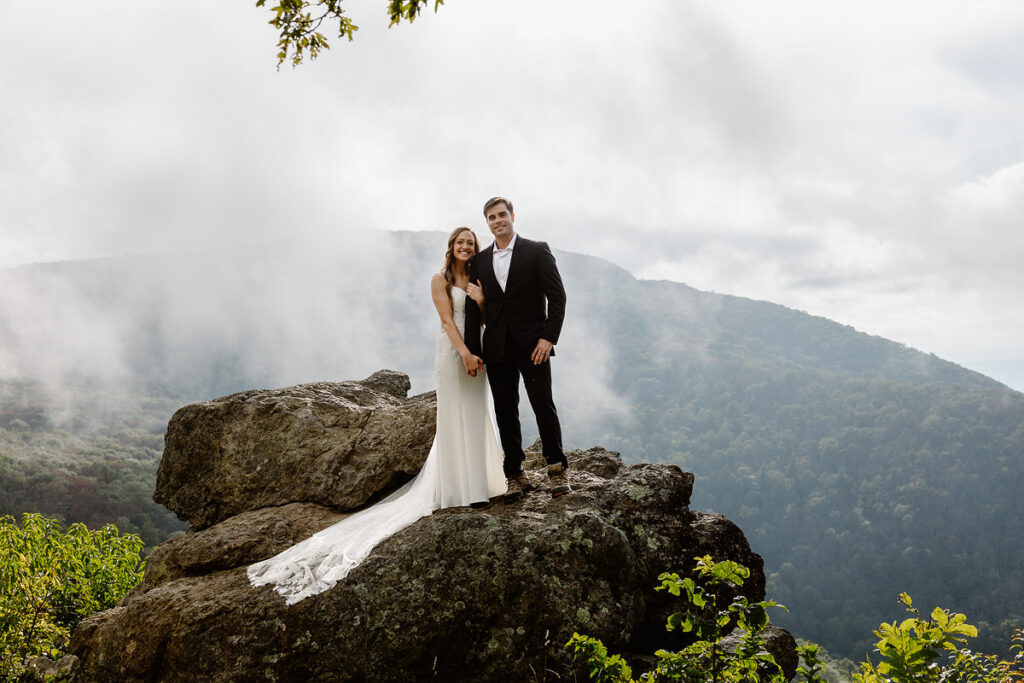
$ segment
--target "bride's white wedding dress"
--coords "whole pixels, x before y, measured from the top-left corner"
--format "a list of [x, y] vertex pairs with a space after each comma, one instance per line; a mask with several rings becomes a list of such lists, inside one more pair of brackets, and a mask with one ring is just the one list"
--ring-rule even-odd
[[[469, 505], [504, 493], [506, 489], [502, 465], [502, 455], [496, 438], [485, 374], [480, 373], [474, 378], [468, 376], [458, 353], [443, 330], [437, 344], [435, 366], [437, 404], [436, 433], [429, 455], [419, 474], [410, 482], [380, 502], [350, 516], [271, 558], [248, 566], [248, 576], [253, 586], [270, 584], [291, 604], [332, 587], [368, 556], [373, 547], [386, 538], [439, 508]], [[460, 332], [464, 332], [466, 292], [452, 286], [453, 316]]]

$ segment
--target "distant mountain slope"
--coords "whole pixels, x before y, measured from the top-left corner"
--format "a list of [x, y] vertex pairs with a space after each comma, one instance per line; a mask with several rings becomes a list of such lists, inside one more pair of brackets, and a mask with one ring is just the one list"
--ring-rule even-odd
[[[1024, 550], [1015, 541], [1024, 531], [1016, 492], [1024, 488], [1024, 396], [982, 375], [897, 343], [774, 304], [699, 291], [678, 283], [640, 280], [602, 259], [556, 251], [568, 294], [567, 318], [555, 361], [555, 391], [569, 445], [605, 445], [632, 459], [673, 462], [698, 474], [693, 506], [724, 513], [740, 523], [766, 562], [775, 597], [793, 608], [786, 625], [837, 653], [859, 658], [870, 648], [872, 628], [899, 615], [894, 596], [905, 589], [922, 605], [941, 604], [990, 625], [984, 633], [1005, 648], [1000, 631], [1024, 613]], [[428, 294], [428, 278], [440, 265], [445, 235], [438, 233], [366, 233], [355, 243], [331, 245], [268, 244], [221, 252], [33, 266], [0, 272], [0, 288], [14, 294], [0, 312], [0, 376], [38, 377], [60, 385], [97, 375], [108, 385], [178, 403], [254, 387], [279, 386], [310, 380], [361, 378], [384, 366], [409, 372], [416, 392], [432, 389], [433, 344], [439, 328]]]
[[156, 470], [163, 448], [163, 434], [169, 414], [177, 407], [173, 400], [110, 393], [87, 386], [46, 387], [33, 382], [0, 380], [0, 515], [42, 512], [69, 522], [82, 522], [94, 528], [113, 522], [121, 531], [139, 534], [150, 547], [185, 527], [172, 513], [152, 501]]

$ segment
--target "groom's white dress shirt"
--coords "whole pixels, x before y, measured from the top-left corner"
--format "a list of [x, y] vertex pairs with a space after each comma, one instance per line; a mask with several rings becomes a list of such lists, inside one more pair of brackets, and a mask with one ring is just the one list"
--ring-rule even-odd
[[513, 249], [518, 235], [514, 234], [512, 239], [505, 249], [498, 249], [496, 243], [492, 252], [492, 265], [495, 276], [502, 290], [505, 291], [508, 277]]

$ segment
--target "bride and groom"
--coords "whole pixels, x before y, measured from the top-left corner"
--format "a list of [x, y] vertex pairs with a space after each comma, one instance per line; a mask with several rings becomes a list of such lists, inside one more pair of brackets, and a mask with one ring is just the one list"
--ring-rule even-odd
[[[253, 586], [270, 585], [291, 604], [332, 587], [358, 565], [379, 542], [441, 507], [486, 506], [491, 498], [501, 495], [506, 503], [520, 499], [529, 485], [522, 467], [524, 456], [518, 408], [520, 377], [537, 418], [552, 496], [557, 497], [571, 491], [567, 476], [567, 461], [562, 449], [560, 424], [552, 397], [550, 361], [564, 319], [565, 293], [553, 255], [546, 243], [528, 240], [515, 233], [513, 203], [502, 196], [487, 200], [483, 212], [495, 243], [481, 251], [474, 231], [460, 226], [449, 235], [443, 270], [431, 277], [431, 295], [442, 325], [435, 356], [437, 408], [435, 441], [418, 476], [379, 503], [350, 516], [273, 557], [250, 566], [247, 573]], [[499, 449], [489, 405], [491, 399], [501, 444]]]

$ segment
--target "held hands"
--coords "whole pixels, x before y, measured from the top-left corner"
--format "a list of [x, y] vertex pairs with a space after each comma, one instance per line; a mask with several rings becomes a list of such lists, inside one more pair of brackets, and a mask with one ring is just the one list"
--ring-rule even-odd
[[478, 279], [476, 283], [469, 282], [466, 290], [469, 297], [476, 302], [478, 306], [482, 305], [484, 301], [484, 295]]
[[468, 352], [463, 358], [464, 365], [469, 376], [476, 377], [479, 371], [483, 369], [484, 364], [481, 358]]
[[548, 361], [553, 347], [552, 343], [540, 337], [534, 350], [530, 356], [535, 366]]

